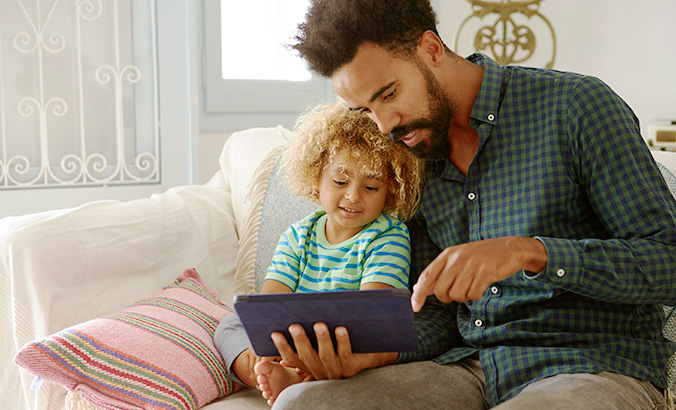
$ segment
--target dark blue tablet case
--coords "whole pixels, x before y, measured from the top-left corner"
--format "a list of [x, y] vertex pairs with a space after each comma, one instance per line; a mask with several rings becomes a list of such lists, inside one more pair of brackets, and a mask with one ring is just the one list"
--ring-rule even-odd
[[345, 326], [349, 333], [352, 351], [356, 353], [395, 352], [409, 352], [417, 350], [417, 339], [413, 314], [410, 302], [410, 292], [406, 289], [379, 289], [359, 291], [337, 291], [306, 293], [285, 293], [258, 295], [236, 295], [234, 306], [256, 354], [260, 356], [279, 356], [278, 352], [270, 337], [271, 332], [282, 332], [293, 348], [293, 342], [288, 332], [289, 325], [296, 323], [301, 324], [316, 350], [317, 344], [312, 325], [317, 322], [325, 322], [330, 330], [335, 348], [335, 336], [334, 329], [338, 326]]

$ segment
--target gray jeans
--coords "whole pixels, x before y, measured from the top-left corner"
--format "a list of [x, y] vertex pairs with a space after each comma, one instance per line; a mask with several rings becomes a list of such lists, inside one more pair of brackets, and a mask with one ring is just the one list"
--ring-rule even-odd
[[[477, 359], [467, 358], [457, 363], [446, 365], [439, 365], [429, 361], [389, 366], [363, 372], [349, 379], [330, 381], [320, 381], [296, 384], [285, 389], [275, 401], [273, 410], [291, 409], [296, 410], [339, 409], [401, 409], [488, 410], [484, 375]], [[541, 380], [526, 387], [519, 395], [493, 408], [501, 410], [529, 410], [533, 409], [562, 410], [582, 409], [587, 410], [667, 410], [666, 401], [661, 392], [648, 382], [609, 372], [591, 374], [562, 374]]]

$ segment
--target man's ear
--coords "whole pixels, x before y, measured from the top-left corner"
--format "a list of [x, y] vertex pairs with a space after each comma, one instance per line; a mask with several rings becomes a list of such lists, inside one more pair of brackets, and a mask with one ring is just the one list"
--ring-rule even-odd
[[442, 65], [446, 58], [446, 54], [444, 45], [440, 38], [432, 31], [428, 30], [423, 33], [418, 43], [418, 51], [421, 57], [426, 59], [436, 66]]

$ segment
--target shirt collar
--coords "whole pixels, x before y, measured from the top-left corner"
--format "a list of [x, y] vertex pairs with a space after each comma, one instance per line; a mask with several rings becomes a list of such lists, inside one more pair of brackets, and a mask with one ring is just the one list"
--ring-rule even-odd
[[[481, 87], [470, 116], [471, 125], [477, 130], [482, 123], [490, 124], [490, 126], [498, 124], [498, 108], [500, 105], [500, 95], [502, 83], [502, 66], [483, 53], [475, 53], [466, 58], [467, 60], [484, 68]], [[464, 181], [465, 177], [452, 165], [448, 159], [439, 159], [441, 160], [427, 161], [428, 171], [442, 178]], [[480, 152], [489, 134], [485, 132], [480, 132], [480, 142], [479, 150]]]
[[500, 95], [502, 76], [502, 67], [495, 61], [483, 53], [475, 53], [466, 58], [467, 60], [484, 68], [484, 70], [481, 87], [470, 116], [472, 119], [494, 125], [498, 123], [498, 109], [500, 102]]

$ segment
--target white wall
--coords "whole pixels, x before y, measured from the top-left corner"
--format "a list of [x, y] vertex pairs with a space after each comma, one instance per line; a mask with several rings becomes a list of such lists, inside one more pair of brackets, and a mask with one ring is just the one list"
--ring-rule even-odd
[[[614, 89], [633, 109], [641, 121], [643, 136], [647, 136], [647, 125], [657, 119], [676, 119], [676, 0], [648, 0], [644, 1], [626, 0], [542, 0], [540, 12], [549, 19], [554, 28], [557, 40], [557, 52], [554, 69], [579, 72], [599, 77]], [[464, 0], [441, 0], [439, 14], [440, 34], [451, 49], [456, 31], [462, 22], [469, 14], [469, 3]], [[546, 47], [549, 40], [546, 35], [538, 33], [537, 41]], [[533, 17], [534, 25], [538, 17]], [[467, 55], [458, 50], [461, 55]]]

